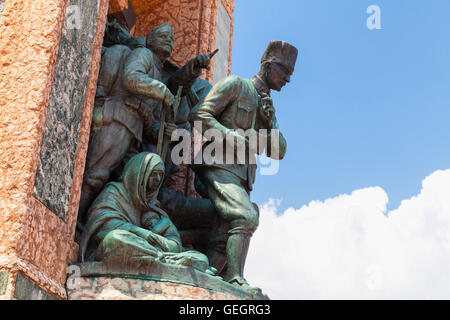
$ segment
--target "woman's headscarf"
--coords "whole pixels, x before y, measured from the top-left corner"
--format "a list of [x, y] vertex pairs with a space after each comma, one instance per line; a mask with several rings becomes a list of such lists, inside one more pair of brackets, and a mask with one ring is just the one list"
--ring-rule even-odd
[[161, 172], [164, 176], [164, 163], [158, 154], [151, 153], [140, 153], [132, 158], [126, 165], [122, 174], [119, 179], [119, 182], [123, 182], [123, 184], [127, 193], [131, 198], [132, 202], [141, 209], [149, 209], [149, 200], [157, 197], [160, 188], [163, 182], [162, 178], [156, 190], [153, 191], [148, 200], [147, 192], [149, 187], [153, 185], [152, 180], [156, 178], [152, 174], [156, 172]]
[[[127, 163], [121, 176], [118, 182], [112, 182], [108, 183], [96, 199], [89, 210], [89, 216], [80, 244], [80, 253], [83, 260], [92, 253], [109, 231], [113, 230], [123, 223], [131, 223], [139, 226], [142, 213], [150, 210], [158, 213], [162, 216], [168, 216], [165, 212], [155, 206], [151, 200], [156, 199], [163, 180], [162, 178], [157, 187], [149, 196], [146, 193], [147, 189], [151, 187], [155, 178], [151, 173], [158, 172], [164, 173], [164, 164], [161, 158], [157, 154], [151, 153], [140, 153], [135, 156]], [[103, 226], [109, 221], [107, 230]]]

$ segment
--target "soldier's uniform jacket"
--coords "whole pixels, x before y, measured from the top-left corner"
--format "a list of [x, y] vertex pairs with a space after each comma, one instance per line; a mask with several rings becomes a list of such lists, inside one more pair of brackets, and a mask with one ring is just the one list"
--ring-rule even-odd
[[[202, 133], [209, 129], [213, 128], [219, 130], [224, 138], [230, 129], [243, 129], [244, 131], [252, 128], [256, 130], [263, 129], [270, 129], [263, 118], [261, 110], [261, 94], [263, 93], [258, 91], [253, 80], [240, 78], [241, 77], [231, 76], [224, 79], [215, 85], [202, 103], [191, 111], [190, 120], [193, 126], [195, 121], [202, 121]], [[235, 154], [234, 164], [222, 164], [215, 162], [209, 165], [204, 164], [195, 166], [195, 170], [201, 170], [202, 167], [209, 166], [220, 168], [228, 171], [236, 175], [246, 182], [248, 190], [252, 190], [252, 186], [255, 180], [256, 164], [249, 164], [247, 159], [245, 164], [237, 164], [237, 159]], [[280, 131], [278, 150], [272, 150], [267, 156], [274, 157], [278, 153], [277, 159], [283, 158], [286, 152], [286, 141]], [[275, 115], [272, 120], [271, 129], [279, 129], [278, 123]], [[224, 151], [226, 147], [224, 139]], [[270, 146], [270, 137], [268, 143]], [[258, 151], [262, 153], [263, 149]]]
[[[178, 112], [177, 123], [188, 129], [190, 128], [187, 119], [190, 109], [187, 102], [194, 105], [204, 98], [202, 91], [209, 92], [210, 84], [201, 80], [196, 81], [198, 75], [193, 73], [189, 68], [179, 68], [167, 62], [163, 64], [149, 49], [143, 47], [132, 50], [127, 46], [121, 45], [115, 45], [110, 48], [106, 48], [101, 61], [96, 97], [96, 105], [93, 122], [98, 127], [109, 124], [112, 120], [118, 122], [125, 126], [134, 136], [138, 141], [142, 142], [143, 136], [144, 118], [147, 125], [151, 127], [154, 121], [158, 122], [162, 104], [161, 103], [168, 89], [164, 83], [169, 82], [173, 85], [172, 92], [176, 93], [178, 85], [183, 85], [186, 97]], [[175, 78], [170, 76], [177, 70]], [[169, 75], [167, 69], [173, 69]]]
[[[165, 88], [161, 89], [162, 83], [156, 79], [161, 79], [161, 73], [159, 69], [160, 61], [154, 57], [150, 50], [143, 48], [139, 48], [132, 51], [129, 47], [122, 45], [115, 45], [106, 49], [102, 56], [101, 67], [99, 74], [96, 96], [96, 106], [93, 120], [94, 126], [109, 125], [113, 120], [125, 126], [133, 135], [138, 141], [142, 141], [144, 122], [142, 114], [139, 109], [141, 105], [145, 103], [148, 109], [160, 102], [147, 97], [143, 97], [133, 94], [142, 92], [142, 85], [146, 86], [148, 92], [153, 93], [153, 96], [160, 98], [159, 90], [165, 92]], [[146, 52], [138, 57], [145, 56], [145, 67], [134, 59], [128, 59], [130, 56], [136, 58], [138, 53]], [[153, 121], [149, 118], [149, 122]]]
[[[99, 73], [93, 119], [94, 128], [110, 124], [114, 120], [122, 124], [137, 137], [140, 138], [142, 129], [142, 123], [135, 110], [129, 110], [125, 106], [125, 100], [128, 94], [122, 83], [122, 72], [125, 60], [127, 56], [131, 51], [127, 46], [121, 45], [115, 45], [105, 49], [102, 55], [101, 66]], [[124, 114], [128, 115], [126, 118]]]
[[[126, 104], [129, 109], [141, 110], [141, 116], [143, 116], [142, 111], [147, 110], [145, 116], [151, 118], [151, 113], [163, 100], [167, 90], [166, 86], [162, 81], [163, 63], [154, 55], [149, 48], [135, 48], [127, 57], [123, 68], [122, 77], [123, 84], [130, 94], [126, 100]], [[150, 126], [154, 119], [148, 119], [147, 121]], [[141, 139], [142, 137], [142, 127], [141, 129]]]
[[[151, 114], [144, 114], [148, 119], [145, 124], [150, 127], [146, 137], [156, 143], [154, 130], [152, 130], [152, 124], [159, 123], [162, 104], [161, 102], [169, 89], [175, 96], [179, 85], [183, 86], [182, 96], [186, 97], [185, 101], [195, 101], [195, 105], [200, 100], [198, 93], [193, 90], [196, 87], [193, 85], [200, 74], [195, 74], [192, 67], [193, 63], [189, 63], [180, 69], [167, 61], [163, 63], [147, 48], [136, 48], [127, 57], [123, 70], [123, 85], [128, 90], [131, 95], [126, 99], [126, 105], [132, 109], [147, 110]], [[184, 108], [186, 104], [182, 104], [178, 111], [178, 115], [186, 113], [184, 121], [177, 119], [176, 123], [184, 127], [187, 123], [187, 116], [189, 109]], [[176, 69], [172, 72], [168, 69]]]

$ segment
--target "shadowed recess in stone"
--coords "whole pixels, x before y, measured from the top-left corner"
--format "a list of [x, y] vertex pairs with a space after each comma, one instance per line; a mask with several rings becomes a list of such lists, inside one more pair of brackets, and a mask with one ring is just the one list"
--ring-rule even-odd
[[42, 289], [27, 278], [23, 276], [19, 273], [17, 276], [15, 288], [14, 293], [14, 298], [21, 300], [58, 300], [56, 297]]
[[0, 271], [0, 295], [4, 295], [6, 291], [8, 280], [9, 272], [7, 271]]
[[217, 14], [216, 35], [216, 47], [220, 49], [215, 59], [214, 66], [214, 72], [213, 83], [216, 83], [222, 79], [228, 76], [229, 54], [230, 43], [231, 25], [231, 20], [226, 10], [221, 1], [219, 1], [219, 5]]
[[34, 196], [59, 217], [65, 220], [69, 204], [77, 146], [84, 108], [85, 100], [85, 91], [87, 86], [98, 11], [98, 0], [93, 1], [77, 0], [68, 0], [68, 8], [61, 38], [53, 83], [49, 101], [46, 121], [40, 153], [40, 158], [35, 181]]

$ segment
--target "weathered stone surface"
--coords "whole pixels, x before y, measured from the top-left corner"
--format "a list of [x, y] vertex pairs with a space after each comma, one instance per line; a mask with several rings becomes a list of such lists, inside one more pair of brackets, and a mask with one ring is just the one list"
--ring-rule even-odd
[[2, 14], [5, 3], [6, 0], [0, 0], [0, 17], [1, 15]]
[[[6, 0], [0, 24], [0, 66], [0, 137], [0, 235], [0, 265], [5, 266], [13, 272], [24, 269], [37, 271], [36, 276], [54, 290], [59, 291], [40, 276], [46, 272], [35, 266], [29, 255], [36, 250], [45, 257], [46, 249], [38, 234], [32, 232], [29, 228], [33, 222], [33, 213], [30, 203], [33, 188], [40, 142], [42, 135], [42, 120], [47, 104], [50, 91], [63, 17], [65, 1], [59, 0], [49, 0], [44, 4], [40, 1], [18, 0]], [[57, 226], [44, 219], [44, 225], [34, 225], [34, 230], [45, 233], [47, 227], [54, 232]], [[31, 241], [33, 249], [21, 251], [21, 244]], [[57, 275], [59, 270], [53, 266], [52, 270], [47, 273], [51, 277]], [[53, 241], [65, 242], [59, 233], [55, 233]], [[57, 261], [62, 261], [64, 257], [59, 256]], [[7, 294], [14, 289], [8, 287]]]
[[216, 292], [202, 288], [182, 284], [144, 279], [116, 278], [101, 277], [83, 277], [79, 279], [79, 289], [68, 289], [68, 299], [71, 300], [241, 300], [234, 296], [220, 292]]
[[108, 12], [109, 14], [119, 12], [128, 8], [128, 0], [109, 0], [109, 5]]
[[214, 71], [213, 82], [214, 84], [227, 76], [228, 76], [229, 66], [230, 41], [231, 33], [231, 19], [221, 1], [220, 0], [217, 12], [216, 35], [215, 42], [215, 46], [220, 49], [215, 59], [214, 67]]
[[[79, 267], [79, 272], [75, 273], [68, 279], [67, 284], [68, 294], [70, 299], [76, 296], [83, 296], [88, 293], [87, 289], [96, 296], [98, 293], [103, 292], [104, 286], [100, 284], [100, 289], [96, 288], [98, 283], [85, 279], [106, 277], [109, 278], [114, 278], [113, 284], [116, 289], [124, 291], [126, 296], [132, 298], [131, 290], [138, 290], [139, 288], [131, 288], [129, 279], [142, 280], [138, 283], [146, 283], [150, 286], [149, 290], [138, 293], [142, 296], [148, 295], [148, 299], [159, 299], [165, 295], [173, 295], [165, 291], [156, 291], [154, 290], [162, 285], [153, 283], [167, 283], [176, 284], [181, 288], [190, 287], [182, 297], [196, 299], [191, 296], [194, 288], [199, 289], [211, 300], [215, 293], [231, 297], [234, 299], [251, 300], [268, 299], [263, 295], [254, 296], [236, 286], [223, 281], [220, 277], [216, 277], [185, 266], [165, 264], [158, 262], [150, 266], [138, 266], [131, 264], [129, 266], [125, 260], [123, 264], [108, 265], [102, 262], [94, 262], [75, 264], [70, 268]], [[157, 293], [163, 293], [161, 297], [151, 297]], [[113, 292], [109, 287], [104, 294]], [[81, 277], [81, 284], [75, 285], [80, 278], [75, 277]]]
[[164, 22], [169, 22], [172, 26], [174, 30], [175, 42], [175, 48], [171, 60], [179, 65], [183, 65], [191, 58], [198, 54], [198, 32], [200, 17], [201, 19], [202, 4], [202, 0], [170, 0], [154, 5], [152, 9], [137, 15], [137, 21], [135, 31], [135, 36], [145, 36], [150, 29]]
[[156, 6], [167, 0], [148, 0], [144, 1], [140, 0], [129, 0], [136, 13], [139, 14], [146, 11], [153, 9]]
[[4, 295], [6, 291], [7, 287], [8, 281], [9, 272], [5, 270], [1, 271], [0, 272], [0, 295]]
[[235, 0], [219, 0], [223, 3], [222, 4], [230, 17], [232, 17], [234, 12], [235, 4]]
[[31, 281], [27, 278], [23, 276], [19, 273], [17, 276], [14, 293], [14, 298], [21, 300], [58, 300], [56, 297], [50, 294]]
[[96, 29], [98, 0], [93, 1], [69, 0], [68, 4], [79, 7], [81, 23], [78, 28], [69, 22], [70, 16], [67, 15], [60, 43], [58, 56], [54, 79], [48, 107], [47, 115], [40, 155], [40, 160], [36, 176], [34, 193], [36, 198], [61, 218], [65, 220], [69, 205], [75, 160], [85, 101], [85, 93], [88, 80], [94, 37]]

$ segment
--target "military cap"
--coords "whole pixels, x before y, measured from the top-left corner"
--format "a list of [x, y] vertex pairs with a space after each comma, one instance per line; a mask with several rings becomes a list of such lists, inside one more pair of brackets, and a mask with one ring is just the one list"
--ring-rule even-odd
[[261, 64], [273, 62], [278, 63], [284, 66], [293, 74], [294, 70], [298, 54], [297, 48], [290, 44], [284, 41], [276, 40], [271, 40], [268, 45], [265, 51], [261, 60]]

